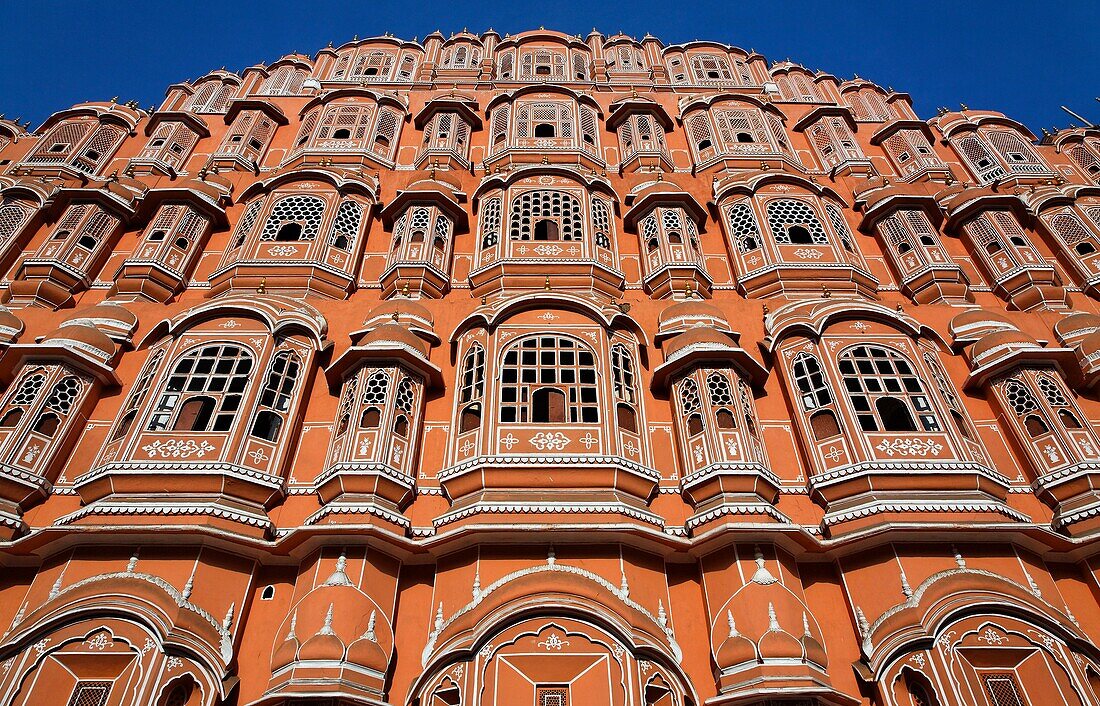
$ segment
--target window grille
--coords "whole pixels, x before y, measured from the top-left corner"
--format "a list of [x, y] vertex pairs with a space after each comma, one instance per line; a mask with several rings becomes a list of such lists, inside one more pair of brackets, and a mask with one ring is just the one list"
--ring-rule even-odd
[[317, 123], [320, 112], [315, 110], [307, 115], [302, 122], [295, 141], [295, 147], [300, 148], [306, 145], [310, 138]]
[[707, 376], [706, 381], [709, 398], [711, 405], [717, 407], [728, 407], [734, 405], [734, 397], [729, 381], [723, 374], [716, 372], [712, 372]]
[[1029, 389], [1021, 382], [1017, 380], [1009, 380], [1004, 387], [1004, 391], [1006, 398], [1014, 413], [1018, 416], [1037, 411], [1038, 407], [1037, 402]]
[[499, 64], [499, 70], [498, 72], [501, 79], [509, 80], [513, 78], [514, 56], [512, 52], [507, 52], [500, 57]]
[[520, 66], [520, 79], [552, 78], [565, 79], [566, 59], [562, 53], [545, 49], [540, 49], [522, 54]]
[[363, 392], [362, 403], [368, 405], [381, 405], [385, 404], [389, 385], [389, 374], [383, 370], [373, 371], [368, 377]]
[[763, 119], [758, 111], [745, 109], [736, 110], [719, 110], [714, 113], [716, 123], [720, 137], [726, 150], [735, 153], [751, 153], [772, 152], [772, 146], [768, 139]]
[[1037, 385], [1049, 404], [1056, 407], [1062, 407], [1069, 406], [1069, 402], [1058, 384], [1047, 375], [1039, 375], [1036, 379]]
[[28, 162], [55, 162], [68, 159], [74, 149], [97, 124], [89, 120], [64, 122], [58, 125], [45, 136], [29, 155], [27, 159]]
[[484, 391], [485, 359], [485, 352], [483, 347], [475, 342], [467, 352], [463, 364], [459, 395], [460, 402], [465, 403], [481, 399]]
[[259, 409], [253, 424], [252, 435], [271, 442], [277, 439], [291, 405], [293, 394], [301, 368], [301, 360], [295, 353], [284, 351], [274, 355], [265, 384], [259, 396], [258, 405]]
[[572, 139], [574, 135], [574, 119], [572, 106], [565, 103], [531, 103], [519, 105], [516, 112], [516, 137], [521, 139], [532, 138], [551, 138]]
[[389, 79], [393, 70], [394, 55], [384, 52], [376, 50], [359, 54], [348, 78], [362, 78], [370, 80], [384, 81]]
[[991, 702], [991, 706], [1025, 706], [1017, 688], [1015, 678], [1009, 674], [996, 675], [988, 674], [983, 676], [984, 685]]
[[1049, 221], [1052, 229], [1066, 245], [1072, 248], [1079, 255], [1089, 255], [1097, 252], [1096, 239], [1094, 235], [1076, 215], [1071, 212], [1066, 212], [1054, 216]]
[[105, 706], [113, 684], [109, 681], [79, 681], [75, 686], [68, 702], [68, 706]]
[[160, 362], [164, 355], [164, 350], [156, 352], [148, 359], [132, 389], [123, 411], [119, 416], [114, 431], [110, 437], [112, 441], [119, 439], [128, 432], [134, 420], [140, 411], [150, 389], [153, 379], [159, 368]]
[[240, 219], [235, 232], [233, 248], [235, 249], [240, 247], [251, 232], [258, 218], [259, 213], [263, 203], [263, 199], [259, 198], [250, 204]]
[[399, 382], [396, 391], [394, 401], [394, 405], [396, 409], [410, 415], [413, 413], [415, 397], [410, 379], [406, 377]]
[[611, 354], [613, 385], [613, 391], [616, 399], [632, 404], [636, 402], [635, 379], [633, 360], [624, 344], [614, 344], [611, 349]]
[[400, 120], [400, 116], [392, 109], [384, 109], [379, 115], [374, 140], [374, 151], [384, 157], [389, 157], [395, 144]]
[[493, 110], [492, 125], [491, 131], [492, 133], [490, 149], [494, 152], [504, 148], [507, 144], [510, 109], [509, 105], [502, 105]]
[[281, 239], [309, 241], [315, 238], [320, 227], [326, 204], [321, 198], [300, 195], [286, 197], [276, 202], [270, 212], [260, 236], [261, 241], [283, 240]]
[[610, 210], [608, 204], [599, 198], [592, 201], [593, 226], [595, 244], [600, 247], [607, 248], [611, 246], [610, 240], [611, 226]]
[[290, 66], [281, 66], [274, 71], [261, 87], [260, 93], [267, 95], [295, 95], [300, 93], [302, 85], [306, 77], [306, 73]]
[[584, 81], [589, 79], [588, 64], [587, 58], [579, 52], [575, 52], [572, 57], [573, 77], [576, 80]]
[[961, 154], [977, 175], [979, 181], [985, 184], [990, 183], [1007, 175], [1006, 171], [992, 154], [983, 142], [974, 135], [968, 135], [958, 140], [957, 146]]
[[501, 200], [498, 196], [487, 200], [482, 210], [482, 220], [481, 224], [482, 240], [482, 246], [486, 248], [494, 246], [498, 243], [501, 225]]
[[96, 173], [103, 164], [107, 162], [117, 148], [125, 138], [126, 133], [122, 128], [112, 125], [101, 125], [85, 144], [81, 146], [79, 153], [74, 156], [73, 165], [80, 170], [90, 174]]
[[581, 144], [582, 148], [594, 154], [598, 152], [597, 116], [595, 111], [591, 108], [587, 106], [583, 106], [580, 110], [580, 126], [582, 139]]
[[755, 215], [750, 205], [746, 202], [741, 202], [731, 206], [728, 211], [728, 219], [731, 235], [739, 252], [746, 253], [760, 248], [760, 234]]
[[46, 376], [40, 373], [34, 373], [25, 378], [8, 404], [18, 406], [27, 406], [33, 403], [36, 398], [45, 384]]
[[1067, 153], [1074, 162], [1095, 181], [1100, 175], [1100, 158], [1084, 145], [1080, 144], [1067, 149]]
[[684, 415], [689, 415], [700, 410], [701, 406], [701, 400], [699, 393], [698, 386], [694, 379], [690, 378], [686, 378], [681, 384], [680, 397], [681, 410]]
[[334, 66], [331, 78], [335, 80], [339, 80], [345, 78], [350, 64], [353, 52], [348, 52], [339, 56], [338, 60]]
[[829, 385], [825, 379], [824, 373], [817, 358], [806, 353], [799, 353], [792, 362], [793, 377], [800, 396], [800, 400], [804, 410], [811, 411], [823, 406], [830, 405], [833, 401]]
[[350, 105], [334, 105], [326, 107], [317, 132], [316, 138], [318, 146], [325, 147], [329, 145], [324, 141], [333, 140], [365, 140], [374, 110], [372, 105], [352, 104]]
[[537, 702], [536, 706], [569, 706], [569, 700], [568, 698], [569, 690], [565, 687], [554, 688], [541, 686], [537, 688]]
[[690, 136], [699, 161], [705, 161], [716, 156], [717, 151], [709, 120], [705, 115], [696, 115], [688, 120], [688, 132]]
[[411, 80], [414, 71], [416, 67], [416, 61], [414, 57], [410, 55], [405, 55], [402, 59], [398, 72], [397, 80], [402, 81], [406, 81]]
[[907, 359], [899, 353], [886, 347], [869, 345], [854, 347], [844, 352], [837, 362], [848, 396], [861, 428], [865, 431], [918, 431], [917, 420], [925, 431], [940, 431], [940, 426], [930, 401], [917, 374]]
[[832, 204], [826, 203], [825, 208], [826, 212], [835, 231], [838, 235], [845, 250], [854, 253], [856, 252], [852, 234], [846, 220], [840, 210]]
[[148, 427], [149, 431], [179, 430], [225, 432], [231, 430], [238, 415], [253, 365], [252, 355], [244, 348], [231, 344], [212, 344], [193, 349], [180, 358], [167, 380]]
[[801, 200], [783, 199], [770, 201], [766, 207], [768, 225], [776, 242], [783, 244], [808, 244], [803, 242], [807, 239], [814, 244], [828, 244], [828, 237], [813, 208]]
[[579, 241], [583, 239], [583, 223], [581, 203], [576, 197], [562, 191], [527, 191], [513, 199], [510, 222], [509, 234], [510, 240], [531, 240], [535, 238], [535, 224], [540, 220], [550, 219], [558, 225], [558, 240]]
[[733, 75], [725, 58], [710, 54], [699, 54], [691, 57], [690, 62], [692, 73], [697, 83], [703, 84], [708, 83], [733, 82]]
[[1032, 174], [1048, 173], [1050, 170], [1035, 152], [1031, 145], [1024, 141], [1016, 132], [999, 130], [988, 133], [988, 139], [993, 148], [1001, 157], [1003, 161], [1013, 173]]
[[83, 386], [75, 376], [69, 376], [64, 378], [55, 385], [45, 403], [45, 407], [61, 415], [67, 415], [78, 398]]
[[329, 238], [329, 244], [343, 251], [350, 251], [353, 247], [359, 232], [362, 214], [362, 207], [356, 202], [345, 199], [340, 206], [332, 226]]
[[0, 204], [0, 246], [12, 239], [29, 218], [31, 210], [21, 202], [5, 198]]
[[524, 339], [511, 345], [504, 354], [501, 376], [500, 422], [505, 423], [580, 423], [593, 424], [599, 422], [599, 406], [594, 353], [587, 347], [569, 338], [550, 336], [537, 336]]
[[765, 119], [768, 125], [773, 138], [781, 152], [790, 152], [789, 142], [781, 119], [772, 113], [765, 113]]

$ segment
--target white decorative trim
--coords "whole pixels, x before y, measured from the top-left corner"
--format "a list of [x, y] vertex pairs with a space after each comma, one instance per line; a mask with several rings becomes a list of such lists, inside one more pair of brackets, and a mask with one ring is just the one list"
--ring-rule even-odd
[[405, 516], [371, 503], [363, 503], [351, 504], [335, 502], [327, 505], [318, 510], [305, 519], [303, 525], [308, 526], [315, 525], [331, 515], [352, 514], [368, 514], [396, 524], [407, 529], [411, 527], [411, 523]]
[[791, 519], [764, 501], [757, 503], [725, 503], [715, 508], [694, 515], [686, 521], [685, 528], [691, 530], [725, 515], [764, 515], [770, 517], [783, 524], [792, 524]]
[[977, 512], [991, 512], [1003, 515], [1015, 521], [1029, 523], [1030, 517], [1000, 502], [973, 500], [909, 500], [899, 501], [877, 500], [850, 509], [826, 514], [822, 521], [823, 526], [830, 526], [856, 519], [884, 513], [921, 512], [937, 512], [965, 514]]
[[54, 526], [63, 526], [71, 524], [87, 516], [95, 515], [208, 515], [272, 531], [274, 526], [267, 514], [256, 514], [213, 504], [176, 502], [178, 503], [156, 502], [143, 499], [140, 503], [127, 503], [98, 501], [77, 511], [61, 517], [54, 521]]
[[554, 466], [567, 465], [572, 468], [589, 468], [603, 466], [617, 466], [659, 482], [662, 478], [659, 471], [618, 456], [594, 455], [569, 455], [553, 456], [524, 454], [526, 455], [492, 455], [475, 457], [443, 469], [435, 477], [441, 482], [472, 470], [477, 470], [484, 466], [495, 465], [516, 467], [533, 466]]
[[481, 502], [446, 513], [436, 518], [433, 522], [436, 528], [470, 517], [483, 514], [619, 514], [648, 523], [660, 528], [664, 526], [664, 519], [659, 515], [619, 502], [566, 503], [514, 501], [510, 502]]

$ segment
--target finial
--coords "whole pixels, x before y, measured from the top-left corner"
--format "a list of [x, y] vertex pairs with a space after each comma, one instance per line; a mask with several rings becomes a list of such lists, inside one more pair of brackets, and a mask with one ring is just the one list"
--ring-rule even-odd
[[773, 603], [769, 601], [768, 607], [769, 627], [769, 631], [780, 631], [781, 628], [778, 622], [776, 612]]
[[1037, 598], [1041, 598], [1042, 596], [1041, 590], [1030, 573], [1025, 568], [1024, 571], [1029, 587], [1032, 593]]
[[325, 616], [323, 624], [316, 635], [335, 635], [332, 626], [334, 608], [334, 604], [330, 603]]
[[345, 551], [342, 550], [336, 563], [335, 569], [322, 586], [349, 586], [353, 585], [346, 572], [347, 560]]
[[261, 282], [257, 288], [256, 291], [257, 294], [267, 294], [266, 285], [266, 277], [262, 277]]
[[731, 610], [727, 609], [727, 621], [729, 630], [728, 637], [733, 638], [739, 637], [734, 618]]
[[373, 642], [377, 642], [377, 637], [375, 632], [376, 620], [376, 610], [372, 610], [368, 620], [368, 625], [362, 638]]
[[224, 630], [228, 632], [231, 628], [233, 624], [234, 613], [235, 609], [235, 603], [231, 603], [223, 620], [222, 626]]
[[401, 293], [403, 297], [409, 297], [410, 289], [408, 281], [404, 281]]
[[138, 560], [138, 556], [139, 550], [135, 549], [129, 560], [126, 568], [126, 572], [131, 574], [135, 571]]
[[804, 637], [812, 637], [812, 634], [809, 625], [807, 613], [803, 610], [802, 617], [804, 632]]
[[545, 276], [544, 286], [544, 290], [546, 291], [550, 291], [551, 289], [550, 280], [549, 276]]
[[952, 545], [952, 549], [957, 566], [962, 569], [966, 568], [966, 564], [965, 560], [955, 545]]
[[903, 567], [899, 566], [899, 570], [901, 587], [902, 592], [905, 598], [908, 599], [912, 598], [913, 592], [908, 582], [906, 574]]
[[296, 631], [297, 613], [296, 608], [292, 613], [290, 627], [289, 631], [286, 637], [286, 640], [297, 639]]
[[556, 562], [556, 554], [553, 545], [550, 545], [548, 552], [547, 559], [547, 564], [550, 566], [554, 566]]
[[628, 580], [625, 571], [621, 572], [620, 595], [624, 599], [629, 597], [629, 589]]
[[663, 600], [659, 599], [659, 605], [657, 619], [659, 625], [663, 628], [667, 627], [667, 614], [665, 608], [663, 604]]
[[903, 306], [901, 302], [896, 303], [896, 311], [900, 313], [904, 312]]
[[960, 107], [962, 111], [968, 111], [969, 109], [969, 107], [964, 103], [960, 103]]
[[858, 627], [861, 635], [865, 636], [870, 630], [870, 625], [861, 607], [856, 606], [855, 609]]
[[755, 562], [758, 568], [751, 579], [752, 582], [762, 585], [770, 585], [778, 581], [766, 568], [765, 560], [759, 546], [754, 546]]
[[111, 98], [110, 101], [111, 104], [117, 104], [119, 96], [116, 95]]
[[192, 594], [194, 586], [195, 568], [194, 566], [182, 592], [182, 596], [184, 600], [188, 600]]
[[831, 297], [831, 292], [824, 283], [821, 285], [822, 293], [822, 298], [826, 298], [826, 299]]
[[475, 571], [475, 576], [473, 580], [472, 589], [472, 597], [476, 602], [480, 597], [480, 591], [481, 587], [479, 569]]
[[764, 302], [762, 308], [763, 313], [766, 317], [770, 312], [770, 308], [766, 302]]
[[61, 591], [64, 573], [64, 567], [51, 587], [49, 594], [49, 599], [51, 600], [57, 597]]
[[434, 629], [437, 634], [442, 630], [443, 625], [444, 621], [443, 612], [443, 604], [444, 603], [440, 602], [437, 609], [434, 621]]

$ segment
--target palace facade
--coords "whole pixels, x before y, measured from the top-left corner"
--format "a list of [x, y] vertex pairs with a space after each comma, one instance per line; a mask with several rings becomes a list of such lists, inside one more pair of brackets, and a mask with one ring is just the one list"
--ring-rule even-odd
[[160, 107], [92, 101], [55, 113], [38, 128], [0, 119], [0, 704], [15, 706], [737, 706], [1028, 706], [1100, 704], [1100, 130], [1076, 128], [1038, 137], [1003, 113], [965, 108], [920, 119], [907, 94], [709, 41], [667, 46], [655, 37], [573, 36], [539, 29], [512, 36], [432, 33], [421, 42], [382, 36], [173, 84]]

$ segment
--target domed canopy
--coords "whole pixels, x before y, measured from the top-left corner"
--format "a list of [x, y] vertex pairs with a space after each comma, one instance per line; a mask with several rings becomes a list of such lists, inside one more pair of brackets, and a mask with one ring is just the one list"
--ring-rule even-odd
[[121, 304], [110, 300], [98, 304], [79, 311], [64, 320], [63, 326], [85, 324], [95, 327], [115, 341], [121, 344], [127, 344], [131, 342], [133, 334], [138, 325], [138, 316]]
[[1077, 312], [1065, 317], [1054, 324], [1053, 328], [1055, 335], [1060, 343], [1065, 346], [1074, 346], [1100, 329], [1100, 316], [1091, 313]]
[[664, 344], [665, 362], [654, 370], [652, 385], [655, 390], [664, 389], [676, 374], [694, 367], [705, 364], [721, 367], [737, 367], [752, 386], [759, 387], [767, 379], [768, 371], [739, 345], [733, 336], [713, 328], [697, 327], [679, 334]]
[[25, 328], [24, 323], [11, 310], [6, 307], [0, 306], [0, 345], [13, 344], [22, 333]]
[[42, 340], [43, 343], [55, 343], [75, 350], [91, 357], [98, 362], [105, 363], [113, 358], [116, 352], [116, 346], [112, 339], [93, 324], [87, 322], [67, 323], [45, 335]]
[[727, 333], [736, 338], [737, 334], [731, 327], [723, 312], [717, 307], [701, 299], [688, 299], [669, 306], [659, 315], [658, 324], [658, 331], [655, 338], [658, 344], [663, 340], [697, 327], [704, 327]]
[[336, 359], [325, 372], [331, 389], [338, 389], [342, 384], [344, 377], [368, 361], [378, 361], [388, 363], [399, 363], [421, 374], [430, 388], [442, 387], [442, 371], [429, 361], [428, 354], [431, 343], [421, 338], [404, 326], [394, 323], [387, 323], [372, 329], [360, 338], [355, 346], [351, 347]]
[[384, 325], [397, 324], [405, 327], [413, 333], [434, 345], [438, 345], [441, 341], [434, 331], [434, 316], [426, 307], [412, 300], [404, 299], [395, 299], [384, 302], [370, 311], [363, 324], [363, 328], [351, 334], [352, 342], [358, 342], [367, 334]]
[[1080, 370], [1076, 363], [1077, 359], [1074, 352], [1067, 348], [1044, 348], [1032, 337], [1017, 330], [1001, 330], [985, 335], [968, 350], [965, 354], [972, 371], [965, 384], [968, 390], [980, 385], [987, 380], [1017, 365], [1031, 363], [1054, 364], [1073, 385], [1080, 381]]
[[1018, 327], [1002, 314], [981, 308], [976, 308], [957, 315], [951, 321], [949, 325], [950, 332], [956, 345], [968, 345], [993, 332], [1018, 330]]

